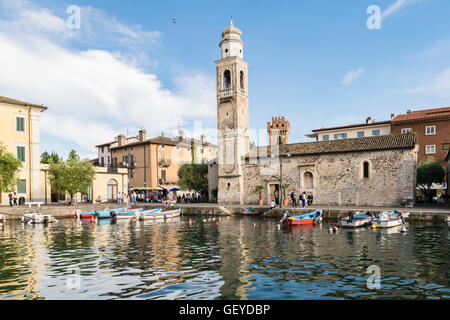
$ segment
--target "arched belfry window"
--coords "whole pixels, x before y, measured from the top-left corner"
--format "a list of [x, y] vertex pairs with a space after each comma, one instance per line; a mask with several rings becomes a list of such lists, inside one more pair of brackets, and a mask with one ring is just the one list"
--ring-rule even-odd
[[226, 70], [224, 71], [223, 80], [223, 90], [231, 89], [231, 72], [230, 70]]
[[240, 89], [243, 90], [244, 90], [244, 72], [242, 71], [240, 71]]

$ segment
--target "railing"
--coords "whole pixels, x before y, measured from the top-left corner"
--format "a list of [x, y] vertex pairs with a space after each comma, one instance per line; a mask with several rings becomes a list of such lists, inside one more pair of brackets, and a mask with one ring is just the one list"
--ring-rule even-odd
[[174, 178], [170, 178], [170, 177], [168, 178], [161, 178], [159, 179], [159, 183], [160, 185], [167, 184], [175, 184], [179, 181], [178, 180]]
[[162, 167], [169, 167], [172, 163], [171, 159], [162, 159], [160, 160], [159, 161], [159, 166]]
[[221, 98], [228, 97], [233, 95], [233, 90], [231, 89], [224, 89], [226, 90], [221, 90], [220, 92], [220, 96]]

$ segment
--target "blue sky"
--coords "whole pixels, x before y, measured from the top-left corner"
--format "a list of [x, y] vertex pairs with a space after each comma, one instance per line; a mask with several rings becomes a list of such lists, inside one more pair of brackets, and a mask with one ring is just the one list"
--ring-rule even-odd
[[[407, 110], [448, 106], [450, 97], [450, 2], [446, 0], [262, 1], [96, 1], [0, 1], [0, 43], [4, 44], [0, 54], [0, 64], [9, 66], [0, 75], [0, 94], [48, 106], [49, 110], [42, 114], [41, 151], [54, 149], [65, 156], [72, 147], [87, 157], [95, 155], [95, 145], [109, 140], [121, 133], [136, 134], [139, 128], [146, 127], [152, 136], [175, 133], [178, 124], [190, 132], [198, 121], [212, 140], [216, 125], [215, 78], [215, 60], [220, 58], [219, 44], [222, 30], [228, 25], [231, 15], [235, 26], [242, 30], [245, 44], [244, 58], [249, 62], [250, 127], [256, 130], [265, 130], [266, 122], [278, 115], [287, 117], [291, 124], [290, 142], [311, 141], [303, 135], [316, 128], [363, 122], [369, 116], [378, 120], [388, 120], [391, 113], [403, 113]], [[370, 15], [366, 11], [370, 5], [379, 5], [383, 17], [380, 30], [368, 30], [366, 22]], [[80, 30], [68, 30], [65, 23], [69, 15], [66, 10], [71, 4], [81, 7]], [[261, 145], [267, 141], [256, 141]]]

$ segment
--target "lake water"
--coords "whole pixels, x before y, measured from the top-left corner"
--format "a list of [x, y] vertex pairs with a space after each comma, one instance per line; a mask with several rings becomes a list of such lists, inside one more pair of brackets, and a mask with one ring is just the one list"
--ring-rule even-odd
[[[229, 217], [214, 219], [199, 217], [182, 217], [166, 222], [120, 222], [114, 225], [108, 220], [95, 223], [65, 220], [50, 226], [37, 225], [33, 226], [11, 221], [0, 231], [0, 299], [262, 299], [450, 299], [450, 232], [445, 224], [430, 224], [408, 223], [406, 234], [397, 229], [385, 230], [379, 229], [341, 230], [337, 235], [328, 231], [335, 223], [326, 221], [319, 227], [296, 229], [285, 229], [275, 220], [253, 217]], [[375, 275], [374, 270], [379, 270], [380, 286], [376, 288]]]

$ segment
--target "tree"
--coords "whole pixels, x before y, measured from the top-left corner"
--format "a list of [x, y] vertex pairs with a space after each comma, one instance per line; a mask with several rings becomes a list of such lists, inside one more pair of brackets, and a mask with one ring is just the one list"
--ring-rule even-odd
[[48, 164], [53, 163], [51, 162], [57, 163], [63, 160], [61, 156], [61, 159], [58, 154], [54, 151], [50, 154], [46, 151], [45, 152], [41, 154], [41, 161], [39, 161], [43, 164]]
[[0, 144], [0, 192], [10, 192], [14, 190], [18, 184], [19, 180], [18, 176], [19, 170], [22, 166], [21, 161], [15, 157], [12, 153], [7, 152], [5, 148]]
[[208, 194], [208, 178], [207, 180], [208, 166], [205, 164], [184, 164], [179, 168], [178, 173], [178, 179], [179, 177], [178, 183], [179, 187], [183, 190], [193, 190], [202, 194]]
[[431, 201], [431, 188], [433, 183], [440, 183], [444, 182], [445, 171], [440, 164], [438, 160], [433, 157], [429, 157], [418, 164], [417, 169], [417, 185], [424, 195]]
[[67, 161], [53, 162], [49, 164], [48, 175], [49, 181], [53, 190], [59, 193], [68, 193], [71, 197], [71, 203], [73, 206], [73, 196], [77, 193], [86, 194], [94, 179], [95, 175], [95, 171], [91, 162], [87, 159], [81, 160], [74, 150], [72, 150]]
[[262, 191], [264, 190], [264, 186], [260, 185], [256, 185], [258, 186], [255, 186], [255, 191], [259, 193], [259, 200], [262, 200]]

